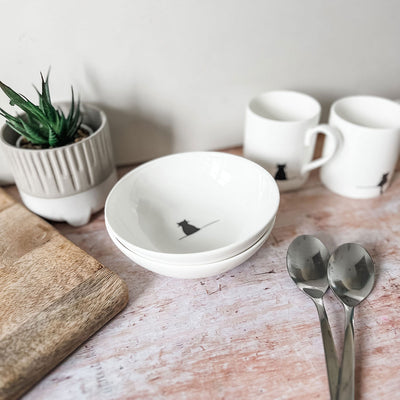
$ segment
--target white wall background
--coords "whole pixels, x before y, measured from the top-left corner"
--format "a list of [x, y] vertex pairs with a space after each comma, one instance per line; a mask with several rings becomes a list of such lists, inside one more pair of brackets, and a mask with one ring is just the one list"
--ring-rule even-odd
[[[330, 103], [336, 98], [350, 94], [374, 94], [392, 98], [400, 98], [400, 1], [392, 0], [197, 0], [92, 0], [36, 0], [0, 1], [1, 18], [0, 23], [0, 80], [35, 99], [32, 83], [39, 85], [39, 72], [52, 68], [50, 83], [55, 101], [68, 98], [71, 83], [83, 100], [99, 104], [109, 115], [116, 156], [120, 164], [147, 159], [171, 152], [221, 148], [242, 144], [244, 113], [245, 107], [250, 98], [262, 91], [274, 89], [292, 89], [306, 92], [320, 100], [324, 108], [324, 120]], [[10, 109], [4, 96], [0, 92], [0, 107]], [[0, 155], [0, 169], [4, 174], [7, 168]]]

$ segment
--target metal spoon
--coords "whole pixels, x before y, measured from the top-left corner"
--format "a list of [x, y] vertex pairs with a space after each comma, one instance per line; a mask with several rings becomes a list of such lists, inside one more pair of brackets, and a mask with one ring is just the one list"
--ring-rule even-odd
[[311, 298], [316, 306], [319, 316], [325, 356], [331, 398], [334, 399], [336, 394], [338, 375], [338, 361], [335, 347], [328, 319], [323, 302], [323, 297], [329, 287], [327, 276], [327, 267], [329, 256], [328, 250], [320, 240], [310, 235], [303, 235], [296, 238], [289, 246], [286, 259], [288, 272], [291, 278], [302, 291]]
[[340, 245], [333, 253], [329, 260], [328, 267], [328, 277], [329, 283], [334, 293], [343, 304], [345, 315], [345, 334], [341, 366], [339, 372], [337, 395], [337, 399], [342, 400], [354, 399], [354, 371], [355, 367], [354, 348], [354, 307], [366, 298], [370, 293], [374, 285], [375, 269], [373, 261], [371, 257], [365, 249], [360, 245], [352, 243]]

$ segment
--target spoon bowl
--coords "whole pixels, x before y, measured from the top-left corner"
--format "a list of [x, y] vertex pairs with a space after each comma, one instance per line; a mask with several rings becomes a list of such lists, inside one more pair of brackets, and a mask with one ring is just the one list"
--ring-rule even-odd
[[322, 298], [329, 286], [327, 275], [327, 266], [330, 255], [326, 247], [320, 240], [313, 236], [307, 235], [301, 235], [294, 240], [289, 246], [287, 254], [287, 267], [289, 275], [299, 288], [301, 290], [311, 298]]
[[373, 261], [370, 255], [361, 245], [353, 243], [348, 243], [338, 247], [332, 255], [329, 261], [328, 268], [328, 277], [329, 283], [336, 296], [345, 304], [350, 307], [356, 306], [368, 296], [372, 290], [374, 283], [375, 269]]

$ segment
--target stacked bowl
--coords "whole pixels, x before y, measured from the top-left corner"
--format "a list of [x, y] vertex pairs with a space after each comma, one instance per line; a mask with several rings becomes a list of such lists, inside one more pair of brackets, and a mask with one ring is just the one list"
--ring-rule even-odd
[[238, 266], [254, 254], [264, 243], [272, 230], [279, 204], [279, 191], [274, 179], [266, 170], [255, 163], [244, 158], [224, 153], [212, 152], [191, 152], [166, 156], [149, 162], [135, 169], [122, 178], [114, 187], [108, 196], [105, 207], [105, 221], [107, 230], [112, 240], [119, 250], [136, 263], [156, 273], [177, 278], [201, 278], [219, 274]]

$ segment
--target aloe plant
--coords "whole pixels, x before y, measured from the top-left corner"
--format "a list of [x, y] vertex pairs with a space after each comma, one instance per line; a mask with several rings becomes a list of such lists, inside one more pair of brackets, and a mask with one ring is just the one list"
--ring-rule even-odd
[[45, 80], [41, 73], [41, 92], [35, 88], [38, 94], [39, 100], [39, 105], [35, 105], [23, 95], [17, 93], [5, 84], [0, 81], [0, 87], [10, 100], [10, 105], [19, 107], [25, 114], [14, 116], [0, 108], [0, 115], [6, 118], [6, 123], [15, 131], [26, 138], [30, 143], [44, 147], [59, 147], [67, 144], [73, 142], [75, 136], [82, 121], [79, 101], [75, 101], [73, 88], [71, 87], [72, 96], [71, 103], [71, 107], [67, 116], [63, 113], [61, 109], [54, 107], [51, 101], [49, 86], [49, 75], [48, 73]]

